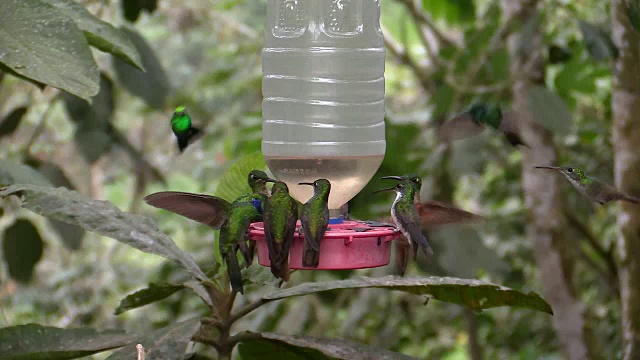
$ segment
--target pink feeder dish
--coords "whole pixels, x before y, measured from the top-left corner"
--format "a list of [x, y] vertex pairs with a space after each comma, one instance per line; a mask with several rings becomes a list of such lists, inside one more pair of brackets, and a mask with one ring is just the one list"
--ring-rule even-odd
[[[302, 267], [302, 252], [304, 235], [297, 231], [290, 249], [289, 264], [289, 269], [314, 270], [337, 270], [370, 268], [384, 266], [390, 263], [391, 241], [401, 236], [400, 232], [391, 226], [372, 226], [364, 222], [356, 221], [345, 221], [339, 224], [330, 224], [320, 245], [320, 259], [318, 268]], [[256, 242], [259, 264], [266, 267], [270, 266], [268, 249], [264, 234], [263, 222], [250, 224], [249, 239]], [[296, 229], [300, 230], [300, 222], [298, 221]]]

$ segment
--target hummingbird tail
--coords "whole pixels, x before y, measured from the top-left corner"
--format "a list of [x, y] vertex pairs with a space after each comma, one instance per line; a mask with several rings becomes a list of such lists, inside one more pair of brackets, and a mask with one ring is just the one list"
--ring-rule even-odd
[[289, 281], [289, 247], [284, 244], [279, 244], [274, 242], [271, 246], [269, 255], [271, 263], [270, 269], [274, 277], [283, 279], [285, 281]]
[[230, 283], [233, 291], [243, 294], [242, 276], [240, 268], [235, 251], [230, 251], [225, 256], [225, 260], [229, 277]]
[[305, 241], [303, 245], [303, 252], [302, 265], [306, 267], [310, 267], [314, 268], [318, 267], [319, 263], [319, 259], [320, 255], [319, 251], [314, 249]]

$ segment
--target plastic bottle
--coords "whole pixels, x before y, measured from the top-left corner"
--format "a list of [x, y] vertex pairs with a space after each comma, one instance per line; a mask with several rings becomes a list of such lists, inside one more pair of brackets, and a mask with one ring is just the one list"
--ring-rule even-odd
[[312, 182], [319, 178], [327, 178], [332, 184], [329, 202], [332, 217], [339, 215], [339, 209], [358, 193], [377, 171], [384, 157], [386, 147], [384, 121], [384, 66], [385, 52], [380, 24], [380, 9], [378, 0], [268, 0], [267, 23], [262, 54], [263, 82], [263, 129], [262, 152], [269, 168], [276, 178], [287, 183], [293, 197], [304, 203], [313, 193], [312, 187], [299, 185], [298, 182]]

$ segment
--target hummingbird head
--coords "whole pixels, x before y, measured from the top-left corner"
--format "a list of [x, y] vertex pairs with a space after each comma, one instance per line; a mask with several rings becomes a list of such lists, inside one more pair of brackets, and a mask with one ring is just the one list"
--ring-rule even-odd
[[258, 170], [252, 170], [248, 176], [248, 183], [251, 188], [253, 192], [266, 192], [266, 182], [276, 182], [277, 180], [270, 178], [265, 172]]
[[572, 182], [575, 182], [581, 184], [587, 184], [591, 182], [591, 181], [581, 169], [575, 167], [563, 166], [565, 167], [542, 166], [535, 166], [535, 168], [544, 169], [548, 169], [555, 170], [560, 172]]
[[191, 126], [191, 119], [189, 115], [188, 115], [184, 106], [178, 106], [174, 111], [171, 121], [172, 129], [176, 132], [180, 133], [188, 130]]
[[422, 183], [422, 180], [418, 175], [414, 174], [405, 174], [407, 175], [399, 176], [387, 176], [380, 178], [383, 179], [392, 179], [402, 181], [408, 181], [412, 183], [415, 187], [418, 192], [420, 191]]
[[411, 195], [411, 199], [413, 199], [414, 193], [414, 188], [410, 182], [406, 181], [401, 181], [393, 187], [383, 189], [372, 192], [375, 194], [376, 193], [387, 191], [395, 191], [398, 197], [407, 195]]
[[272, 196], [277, 194], [282, 193], [288, 194], [289, 192], [288, 185], [287, 187], [286, 183], [279, 181], [275, 181], [271, 189], [272, 195]]
[[331, 187], [331, 185], [329, 181], [325, 179], [318, 179], [312, 183], [299, 183], [299, 185], [310, 185], [314, 187], [314, 195], [328, 195], [330, 191]]
[[500, 105], [491, 105], [484, 103], [474, 103], [469, 109], [468, 111], [472, 118], [476, 123], [485, 124], [489, 125], [495, 128], [499, 128], [502, 117], [502, 111]]

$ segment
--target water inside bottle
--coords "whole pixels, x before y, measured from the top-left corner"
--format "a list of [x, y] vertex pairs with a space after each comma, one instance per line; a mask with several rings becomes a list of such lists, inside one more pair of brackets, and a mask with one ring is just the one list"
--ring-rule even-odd
[[306, 158], [284, 157], [265, 157], [266, 162], [273, 175], [279, 180], [287, 183], [291, 195], [300, 202], [305, 203], [313, 194], [313, 187], [306, 185], [297, 185], [301, 182], [312, 182], [320, 178], [325, 178], [331, 182], [331, 189], [328, 206], [332, 214], [337, 214], [340, 207], [345, 204], [361, 191], [375, 173], [382, 162], [384, 155], [378, 156], [352, 156], [321, 158], [310, 159]]

